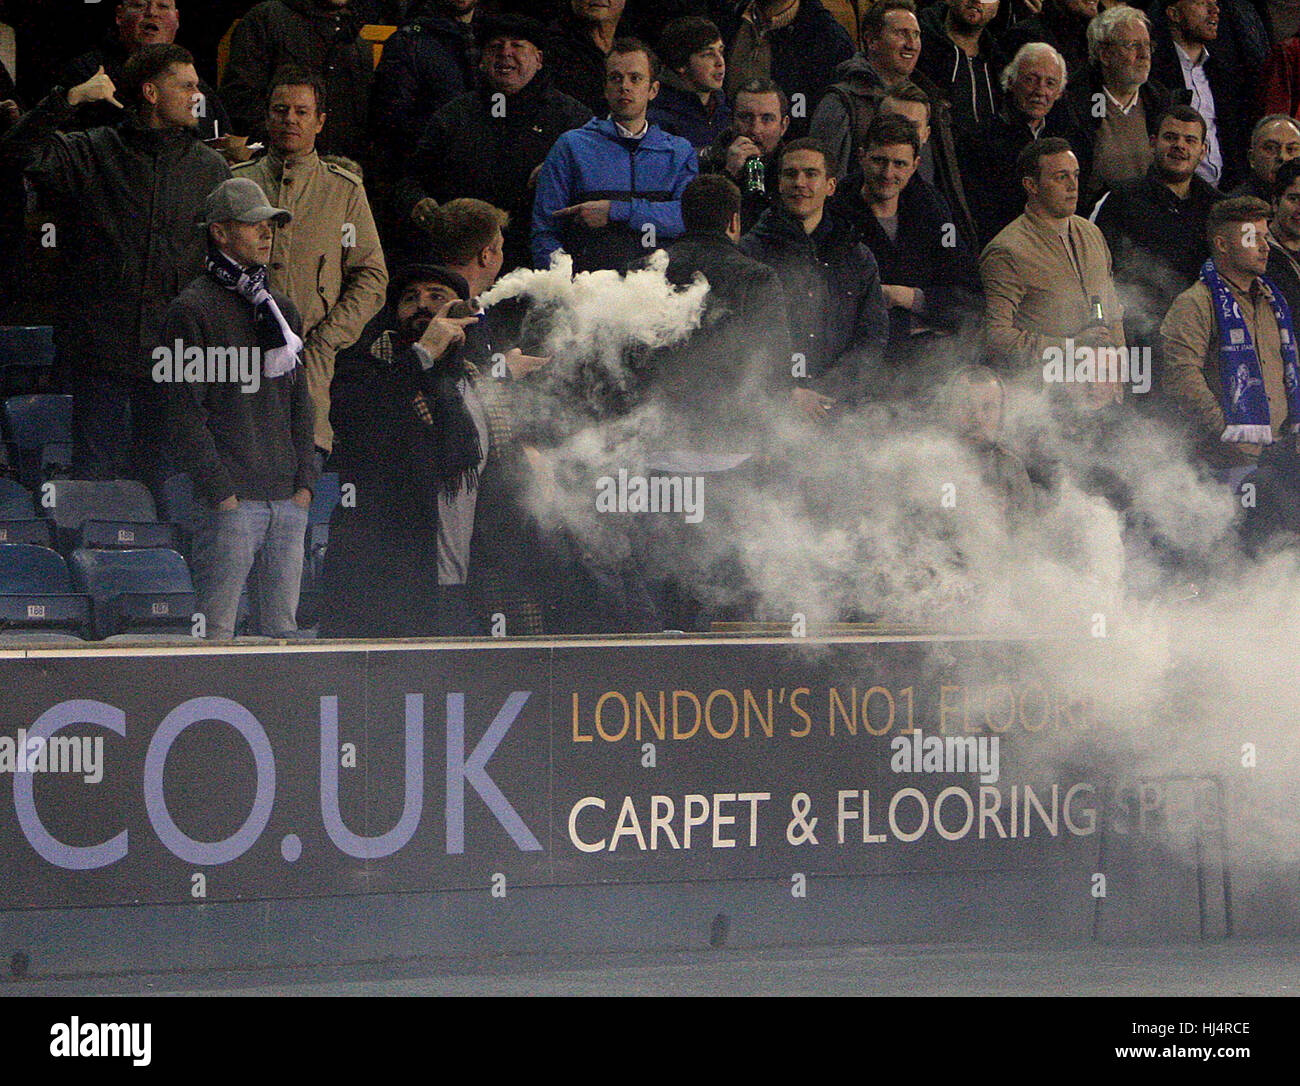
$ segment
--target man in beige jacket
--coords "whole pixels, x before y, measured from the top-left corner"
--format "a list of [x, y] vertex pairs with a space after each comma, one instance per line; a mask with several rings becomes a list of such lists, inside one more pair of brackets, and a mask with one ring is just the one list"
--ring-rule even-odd
[[[1274, 286], [1263, 276], [1268, 266], [1269, 204], [1252, 197], [1237, 197], [1219, 202], [1211, 209], [1207, 229], [1214, 268], [1240, 313], [1237, 342], [1247, 341], [1253, 351], [1258, 379], [1252, 370], [1243, 384], [1262, 384], [1267, 411], [1261, 414], [1276, 441], [1284, 437], [1284, 423], [1299, 421], [1291, 416], [1286, 387], [1284, 337], [1293, 337], [1293, 329], [1280, 327], [1273, 301]], [[1192, 428], [1199, 453], [1212, 465], [1233, 478], [1232, 469], [1248, 468], [1258, 460], [1262, 444], [1244, 441], [1224, 414], [1224, 380], [1231, 380], [1233, 367], [1222, 365], [1224, 339], [1213, 296], [1204, 275], [1174, 300], [1160, 328], [1164, 353], [1163, 388]]]
[[1079, 189], [1079, 164], [1067, 141], [1052, 136], [1029, 144], [1019, 155], [1018, 170], [1027, 198], [1024, 213], [997, 234], [980, 255], [980, 272], [985, 292], [985, 330], [990, 361], [1015, 373], [1048, 379], [1051, 363], [1064, 353], [1074, 355], [1084, 348], [1124, 348], [1123, 309], [1114, 288], [1111, 253], [1098, 227], [1076, 214]]
[[333, 432], [329, 422], [330, 390], [336, 353], [356, 342], [365, 326], [384, 304], [388, 274], [375, 223], [357, 166], [331, 157], [321, 158], [315, 151], [316, 138], [326, 123], [322, 84], [310, 72], [286, 68], [277, 73], [271, 86], [267, 123], [271, 149], [262, 159], [235, 167], [235, 175], [257, 181], [273, 205], [292, 211], [293, 223], [276, 234], [269, 264], [270, 287], [287, 294], [302, 315], [305, 344], [302, 355], [315, 412], [315, 445], [323, 459], [333, 448]]

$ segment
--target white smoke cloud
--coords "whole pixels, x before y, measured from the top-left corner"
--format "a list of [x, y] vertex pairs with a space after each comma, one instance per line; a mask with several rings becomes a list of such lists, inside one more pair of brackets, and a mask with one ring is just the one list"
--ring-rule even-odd
[[[1291, 553], [1248, 562], [1235, 542], [1241, 503], [1193, 459], [1180, 436], [1156, 417], [1129, 410], [1109, 432], [1092, 433], [1043, 399], [1011, 390], [1005, 441], [1011, 448], [1056, 460], [1054, 481], [1019, 524], [1009, 523], [972, 450], [952, 433], [938, 410], [843, 412], [831, 426], [806, 424], [782, 398], [771, 402], [763, 435], [737, 434], [737, 443], [764, 449], [734, 481], [707, 478], [704, 521], [687, 533], [656, 521], [648, 543], [637, 535], [648, 520], [597, 514], [592, 479], [621, 467], [634, 471], [655, 459], [660, 408], [642, 406], [614, 422], [569, 428], [549, 454], [556, 463], [560, 492], [544, 512], [598, 554], [618, 559], [635, 550], [651, 578], [677, 578], [712, 604], [735, 602], [729, 585], [708, 572], [733, 561], [756, 598], [755, 619], [783, 624], [802, 613], [810, 627], [850, 618], [925, 631], [1029, 635], [1037, 667], [1090, 705], [1107, 727], [1087, 738], [1130, 777], [1201, 776], [1222, 781], [1234, 796], [1248, 779], [1256, 816], [1244, 822], [1237, 864], [1300, 864], [1300, 683], [1295, 682], [1295, 646], [1300, 640], [1300, 563]], [[665, 257], [658, 253], [646, 267], [623, 278], [609, 271], [574, 276], [563, 258], [548, 272], [513, 272], [482, 298], [485, 306], [523, 296], [544, 314], [542, 341], [559, 368], [593, 361], [615, 384], [626, 385], [637, 349], [670, 346], [698, 327], [708, 284], [675, 291], [664, 277]], [[1261, 753], [1258, 768], [1242, 773], [1241, 743], [1254, 742]], [[1069, 760], [1071, 741], [1064, 737], [1048, 756]], [[956, 494], [955, 505], [944, 505], [945, 486]], [[1122, 513], [1107, 498], [1125, 496]]]

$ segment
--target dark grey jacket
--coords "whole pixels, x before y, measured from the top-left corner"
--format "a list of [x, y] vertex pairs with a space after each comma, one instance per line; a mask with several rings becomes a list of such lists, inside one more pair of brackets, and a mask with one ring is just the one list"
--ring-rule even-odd
[[57, 129], [73, 117], [62, 88], [57, 88], [0, 140], [0, 159], [23, 168], [36, 187], [53, 228], [52, 242], [64, 260], [62, 281], [65, 291], [56, 337], [60, 358], [77, 374], [95, 372], [121, 379], [147, 379], [149, 351], [159, 342], [164, 309], [204, 266], [204, 234], [194, 220], [208, 192], [231, 174], [223, 158], [186, 129], [147, 129], [130, 113], [119, 125], [63, 134]]
[[[273, 501], [289, 499], [298, 489], [315, 489], [318, 477], [313, 438], [314, 412], [302, 363], [286, 374], [272, 379], [262, 375], [259, 359], [257, 391], [247, 393], [236, 380], [206, 383], [170, 382], [166, 384], [168, 422], [178, 465], [192, 476], [195, 497], [213, 507], [232, 494], [241, 500]], [[252, 348], [258, 344], [252, 305], [235, 292], [225, 289], [205, 273], [192, 281], [167, 310], [164, 326], [164, 345], [173, 348], [177, 340], [186, 348]], [[301, 334], [301, 317], [287, 297], [271, 292], [294, 333]]]
[[742, 252], [775, 269], [785, 298], [793, 350], [804, 356], [808, 378], [797, 382], [849, 403], [879, 393], [884, 381], [882, 361], [889, 325], [877, 263], [867, 246], [860, 241], [855, 225], [828, 212], [812, 235], [805, 234], [802, 224], [778, 205], [769, 210], [740, 242]]

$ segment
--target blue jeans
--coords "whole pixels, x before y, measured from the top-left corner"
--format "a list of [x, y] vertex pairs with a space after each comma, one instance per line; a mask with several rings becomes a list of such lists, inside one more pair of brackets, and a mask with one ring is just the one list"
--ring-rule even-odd
[[257, 565], [257, 607], [259, 633], [275, 637], [297, 631], [296, 618], [304, 559], [304, 543], [309, 511], [288, 499], [277, 501], [240, 501], [236, 509], [226, 512], [204, 508], [194, 538], [193, 553], [194, 573], [199, 611], [204, 614], [208, 639], [229, 639], [233, 636], [240, 596], [256, 561]]

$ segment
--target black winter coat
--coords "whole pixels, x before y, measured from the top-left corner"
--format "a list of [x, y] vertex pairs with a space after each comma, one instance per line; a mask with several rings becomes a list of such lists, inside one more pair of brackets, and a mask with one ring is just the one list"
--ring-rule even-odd
[[[897, 236], [891, 240], [861, 196], [862, 178], [860, 174], [850, 178], [837, 190], [833, 210], [856, 223], [861, 240], [869, 247], [877, 263], [881, 282], [922, 289], [926, 298], [927, 312], [921, 319], [931, 327], [954, 333], [979, 313], [980, 282], [975, 260], [954, 229], [949, 231], [949, 215], [938, 192], [915, 175], [899, 196]], [[890, 359], [905, 354], [910, 338], [909, 314], [901, 308], [890, 308]]]
[[0, 158], [23, 168], [37, 189], [55, 228], [55, 244], [64, 262], [61, 318], [55, 335], [60, 358], [73, 374], [102, 373], [121, 379], [148, 380], [150, 350], [161, 341], [163, 315], [169, 303], [204, 269], [205, 235], [194, 220], [210, 190], [231, 175], [224, 158], [201, 143], [189, 129], [146, 129], [130, 114], [117, 127], [101, 127], [85, 132], [60, 133], [57, 129], [72, 118], [65, 94], [56, 90], [28, 114], [0, 142]]
[[713, 113], [709, 113], [697, 95], [688, 89], [682, 79], [674, 73], [666, 70], [660, 76], [660, 91], [648, 108], [648, 120], [668, 133], [688, 140], [698, 151], [709, 146], [730, 128], [732, 111], [724, 93], [720, 91], [714, 93]]
[[544, 68], [531, 82], [506, 102], [502, 116], [494, 116], [492, 96], [485, 90], [460, 95], [435, 113], [410, 159], [408, 176], [401, 184], [398, 199], [405, 220], [418, 200], [426, 195], [440, 202], [461, 197], [475, 197], [510, 213], [511, 221], [505, 233], [506, 270], [531, 264], [530, 242], [534, 187], [528, 183], [533, 170], [543, 162], [552, 145], [563, 132], [583, 126], [591, 117], [590, 111], [578, 101], [553, 88]]
[[[314, 411], [301, 362], [287, 373], [270, 379], [259, 372], [257, 390], [250, 393], [237, 381], [198, 383], [172, 381], [165, 385], [168, 422], [178, 466], [191, 475], [196, 498], [212, 508], [232, 494], [242, 500], [273, 501], [290, 499], [298, 489], [315, 489], [319, 475], [314, 452]], [[186, 348], [248, 349], [259, 345], [252, 304], [203, 273], [188, 285], [168, 308], [164, 322], [165, 345], [180, 341]], [[271, 294], [295, 335], [302, 332], [301, 318], [290, 300], [276, 291]]]
[[1211, 206], [1224, 195], [1199, 177], [1193, 176], [1187, 198], [1180, 199], [1158, 179], [1153, 166], [1142, 179], [1119, 186], [1101, 199], [1092, 219], [1102, 232], [1112, 253], [1114, 278], [1125, 308], [1125, 326], [1137, 345], [1151, 345], [1173, 300], [1198, 279], [1202, 264], [1209, 255], [1205, 226]]
[[801, 223], [778, 205], [764, 214], [751, 232], [740, 239], [742, 252], [773, 267], [781, 283], [786, 304], [793, 350], [805, 356], [808, 378], [796, 382], [816, 388], [837, 399], [852, 402], [874, 393], [882, 384], [881, 360], [888, 333], [888, 316], [876, 261], [851, 224], [828, 213], [811, 236], [805, 233]]
[[973, 58], [967, 56], [947, 35], [944, 26], [948, 9], [946, 4], [937, 3], [923, 9], [918, 17], [922, 42], [916, 69], [935, 85], [951, 107], [952, 126], [958, 137], [969, 134], [1001, 108], [1002, 98], [999, 77], [1006, 60], [987, 27], [979, 40], [980, 52]]
[[479, 52], [472, 27], [440, 13], [438, 4], [426, 2], [385, 44], [383, 54], [376, 72], [371, 108], [372, 128], [387, 167], [398, 171], [435, 114], [455, 98], [476, 87]]
[[1016, 24], [1001, 36], [1000, 45], [1005, 61], [1009, 62], [1023, 45], [1033, 42], [1046, 42], [1061, 53], [1066, 61], [1068, 82], [1084, 76], [1089, 63], [1086, 32], [1089, 18], [1076, 15], [1048, 1], [1038, 14]]
[[667, 280], [678, 288], [689, 286], [698, 273], [710, 284], [699, 328], [680, 344], [656, 353], [651, 369], [648, 394], [667, 408], [672, 429], [689, 448], [718, 448], [736, 450], [748, 444], [769, 412], [768, 398], [789, 388], [791, 347], [784, 300], [777, 275], [770, 266], [746, 255], [722, 233], [687, 232], [668, 248]]
[[222, 99], [238, 134], [265, 140], [265, 118], [270, 81], [278, 67], [291, 62], [319, 74], [326, 88], [326, 125], [317, 140], [316, 151], [363, 159], [368, 142], [367, 129], [369, 95], [373, 76], [372, 47], [357, 36], [365, 18], [360, 12], [321, 4], [318, 0], [267, 0], [246, 13], [232, 35], [229, 60], [220, 88]]
[[[413, 403], [417, 394], [435, 395], [436, 369], [424, 371], [412, 348], [398, 349], [388, 363], [370, 352], [378, 336], [396, 322], [391, 308], [385, 308], [368, 326], [357, 344], [339, 353], [330, 414], [341, 443], [337, 466], [342, 482], [355, 484], [355, 505], [334, 509], [324, 570], [325, 608], [321, 632], [326, 636], [430, 636], [438, 633], [438, 445], [441, 434]], [[506, 593], [531, 590], [544, 581], [536, 569], [541, 550], [534, 522], [523, 511], [519, 501], [528, 472], [519, 447], [498, 448], [495, 432], [478, 485], [467, 587], [483, 614], [510, 604], [483, 605], [497, 582], [503, 582]], [[523, 630], [514, 615], [508, 615], [507, 629]]]

